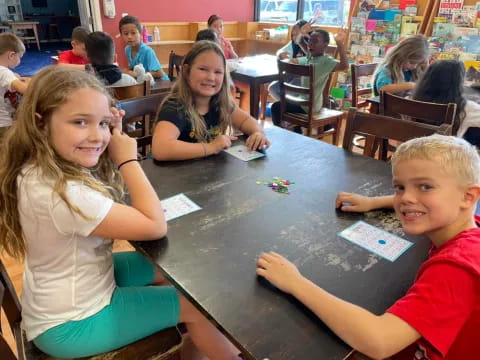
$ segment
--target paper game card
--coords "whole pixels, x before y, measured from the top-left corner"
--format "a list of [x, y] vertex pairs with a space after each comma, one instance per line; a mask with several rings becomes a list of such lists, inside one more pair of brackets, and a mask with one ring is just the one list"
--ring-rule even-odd
[[233, 156], [243, 161], [248, 161], [263, 157], [266, 155], [258, 151], [253, 150], [253, 151], [248, 149], [248, 147], [242, 144], [243, 145], [236, 145], [224, 150], [224, 151]]
[[161, 200], [161, 204], [163, 208], [166, 220], [167, 221], [172, 220], [196, 211], [201, 210], [201, 207], [196, 204], [186, 196], [182, 193], [177, 195]]

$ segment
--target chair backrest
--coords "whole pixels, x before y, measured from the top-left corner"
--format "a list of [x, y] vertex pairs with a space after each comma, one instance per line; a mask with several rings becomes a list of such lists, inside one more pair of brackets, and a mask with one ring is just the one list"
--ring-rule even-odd
[[[437, 126], [420, 123], [402, 119], [368, 113], [359, 111], [355, 107], [349, 110], [343, 142], [343, 148], [352, 152], [353, 140], [355, 134], [359, 134], [369, 136], [373, 136], [380, 139], [390, 139], [404, 142], [414, 138], [431, 135], [435, 133], [446, 135], [451, 135], [452, 125], [444, 124]], [[374, 157], [375, 149], [364, 147], [364, 155]]]
[[287, 79], [301, 76], [310, 78], [309, 83], [313, 84], [315, 80], [315, 76], [314, 65], [308, 65], [308, 66], [289, 63], [284, 61], [278, 60], [279, 79], [280, 91], [281, 111], [282, 115], [286, 111], [287, 103], [290, 103], [295, 105], [308, 107], [308, 119], [311, 120], [312, 116], [315, 88], [314, 86], [306, 87], [289, 83]]
[[148, 146], [151, 145], [152, 137], [152, 126], [155, 121], [158, 109], [163, 100], [167, 94], [161, 93], [147, 96], [129, 99], [118, 102], [117, 106], [125, 111], [125, 115], [123, 118], [123, 128], [126, 128], [131, 119], [135, 119], [138, 123], [139, 119], [142, 123], [143, 132], [141, 137], [137, 138], [137, 146], [143, 156], [146, 156]]
[[[170, 81], [174, 81], [176, 78], [180, 76], [182, 61], [183, 63], [184, 56], [175, 54], [176, 53], [172, 50], [169, 55], [168, 74]], [[176, 73], [176, 76], [174, 76], [174, 69]]]
[[137, 97], [146, 96], [150, 95], [151, 91], [150, 81], [145, 81], [145, 82], [137, 84], [125, 86], [115, 87], [110, 87], [114, 97], [118, 100], [123, 100]]
[[[0, 308], [3, 309], [12, 332], [20, 328], [19, 325], [21, 321], [21, 305], [10, 278], [2, 261], [0, 259]], [[17, 358], [11, 350], [2, 333], [2, 326], [0, 322], [0, 354], [2, 354], [2, 359], [7, 360], [17, 360]]]
[[456, 103], [442, 104], [432, 103], [403, 98], [381, 90], [380, 95], [380, 114], [383, 115], [398, 117], [399, 116], [405, 116], [410, 118], [415, 121], [437, 126], [444, 124], [452, 125], [454, 121], [456, 110]]
[[372, 94], [374, 88], [359, 88], [359, 78], [362, 76], [369, 76], [373, 75], [378, 64], [376, 63], [372, 63], [368, 64], [351, 64], [352, 86], [352, 107], [360, 108], [368, 105], [367, 101], [359, 99], [359, 96]]

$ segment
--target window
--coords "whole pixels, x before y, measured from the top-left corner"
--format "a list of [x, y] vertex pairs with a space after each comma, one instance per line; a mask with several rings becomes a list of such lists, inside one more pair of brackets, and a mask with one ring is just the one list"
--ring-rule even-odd
[[334, 26], [343, 26], [347, 24], [348, 17], [348, 13], [350, 6], [350, 0], [256, 0], [259, 12], [258, 21], [294, 23], [298, 19], [303, 19], [308, 20], [313, 18], [316, 19], [315, 24], [319, 25]]

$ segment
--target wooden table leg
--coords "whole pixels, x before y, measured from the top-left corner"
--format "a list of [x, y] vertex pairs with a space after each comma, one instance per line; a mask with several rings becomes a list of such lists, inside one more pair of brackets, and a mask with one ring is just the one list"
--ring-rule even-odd
[[260, 84], [254, 81], [250, 83], [250, 113], [253, 118], [258, 119], [259, 113], [260, 93]]
[[35, 23], [33, 26], [33, 30], [37, 45], [38, 50], [40, 51], [40, 46], [38, 33], [37, 29], [37, 25]]

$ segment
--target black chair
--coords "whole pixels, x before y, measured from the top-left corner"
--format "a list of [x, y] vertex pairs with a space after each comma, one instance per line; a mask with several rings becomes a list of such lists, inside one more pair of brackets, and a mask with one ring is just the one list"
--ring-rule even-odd
[[[172, 50], [169, 55], [168, 74], [170, 81], [173, 81], [180, 76], [181, 71], [181, 67], [183, 60], [184, 56], [180, 55], [178, 55]], [[174, 76], [174, 71], [176, 72], [176, 76]]]
[[146, 157], [152, 142], [153, 126], [160, 105], [167, 94], [161, 93], [147, 96], [133, 98], [120, 101], [117, 106], [125, 111], [125, 115], [123, 118], [122, 128], [126, 129], [128, 128], [127, 124], [131, 123], [133, 119], [136, 124], [141, 124], [142, 131], [141, 136], [137, 137], [137, 144], [140, 154], [144, 157]]

